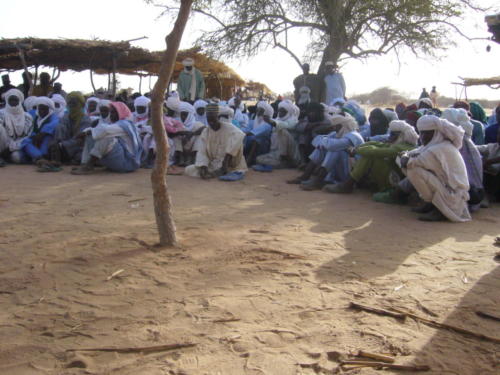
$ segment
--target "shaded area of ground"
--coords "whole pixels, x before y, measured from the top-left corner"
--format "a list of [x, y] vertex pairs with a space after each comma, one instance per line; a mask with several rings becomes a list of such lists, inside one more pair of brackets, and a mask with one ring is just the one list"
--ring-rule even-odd
[[[160, 252], [150, 251], [156, 237], [148, 172], [71, 176], [67, 170], [57, 174], [41, 174], [26, 166], [0, 169], [0, 270], [0, 374], [328, 374], [337, 371], [338, 363], [328, 358], [326, 351], [349, 353], [360, 349], [396, 355], [399, 363], [420, 363], [432, 366], [432, 374], [496, 374], [498, 346], [448, 332], [438, 331], [408, 319], [406, 323], [347, 309], [350, 301], [385, 307], [395, 306], [446, 322], [500, 338], [500, 323], [481, 319], [474, 314], [476, 309], [498, 312], [500, 305], [498, 268], [494, 260], [493, 238], [499, 234], [499, 206], [479, 212], [470, 224], [419, 223], [406, 207], [382, 205], [371, 201], [369, 195], [361, 191], [351, 196], [336, 196], [318, 192], [304, 192], [283, 182], [295, 172], [281, 171], [270, 174], [250, 173], [243, 182], [200, 181], [182, 176], [169, 178], [181, 246]], [[198, 344], [193, 348], [147, 354], [69, 352], [65, 350], [95, 347], [137, 347], [186, 342]], [[371, 369], [358, 369], [348, 373], [371, 374], [380, 373]], [[107, 282], [109, 276], [119, 270], [125, 270]]]

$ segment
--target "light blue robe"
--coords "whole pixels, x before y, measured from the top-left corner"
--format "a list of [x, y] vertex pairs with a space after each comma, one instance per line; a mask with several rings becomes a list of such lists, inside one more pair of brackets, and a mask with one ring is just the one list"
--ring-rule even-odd
[[316, 165], [320, 165], [328, 171], [325, 181], [332, 183], [339, 183], [344, 181], [350, 176], [349, 154], [347, 150], [352, 147], [356, 147], [364, 143], [362, 136], [356, 131], [345, 134], [342, 138], [336, 138], [336, 132], [332, 132], [327, 136], [317, 136], [313, 142], [316, 148], [309, 157]]

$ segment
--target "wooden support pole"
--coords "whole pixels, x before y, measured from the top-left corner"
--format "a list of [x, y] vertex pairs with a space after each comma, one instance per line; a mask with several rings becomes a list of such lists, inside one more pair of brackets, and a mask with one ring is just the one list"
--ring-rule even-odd
[[29, 83], [28, 97], [29, 96], [32, 94], [32, 93], [34, 85], [31, 78], [30, 79], [30, 74], [28, 70], [24, 52], [24, 50], [16, 44], [16, 47], [18, 51], [19, 56], [23, 66], [24, 72]]
[[117, 82], [116, 79], [117, 61], [117, 59], [116, 52], [113, 52], [112, 59], [112, 91], [113, 97], [116, 97]]
[[140, 79], [139, 84], [139, 91], [142, 95], [142, 75], [139, 75]]
[[96, 90], [93, 79], [93, 72], [91, 66], [89, 70], [90, 74], [90, 80], [93, 90], [94, 95], [96, 92]]

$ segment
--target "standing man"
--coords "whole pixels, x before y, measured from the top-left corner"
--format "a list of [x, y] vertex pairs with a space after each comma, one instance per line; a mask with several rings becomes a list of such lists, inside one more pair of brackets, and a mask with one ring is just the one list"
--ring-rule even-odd
[[9, 75], [7, 74], [3, 75], [2, 76], [2, 81], [3, 85], [0, 88], [0, 98], [8, 91], [11, 89], [15, 88], [15, 86], [11, 84]]
[[307, 87], [310, 91], [309, 95], [310, 97], [310, 101], [316, 102], [320, 102], [321, 93], [323, 89], [323, 82], [317, 74], [309, 74], [310, 68], [309, 64], [305, 63], [302, 66], [303, 73], [295, 78], [293, 82], [294, 87], [294, 91], [295, 103], [298, 103], [300, 98], [300, 91], [302, 87]]
[[324, 83], [324, 88], [322, 97], [324, 104], [331, 105], [339, 98], [345, 99], [346, 85], [342, 74], [338, 70], [338, 65], [331, 61], [325, 62], [325, 68], [326, 72], [323, 79]]
[[427, 93], [426, 88], [423, 88], [421, 93], [419, 97], [419, 99], [429, 98], [430, 97], [428, 91]]
[[434, 109], [435, 108], [437, 108], [437, 100], [439, 96], [439, 95], [436, 89], [436, 86], [432, 86], [432, 89], [430, 93], [430, 98], [432, 101]]
[[177, 85], [177, 89], [179, 96], [180, 101], [186, 101], [192, 104], [197, 100], [205, 98], [205, 84], [203, 74], [199, 70], [194, 67], [194, 60], [191, 58], [185, 58], [182, 63], [184, 66], [184, 70], [180, 73]]

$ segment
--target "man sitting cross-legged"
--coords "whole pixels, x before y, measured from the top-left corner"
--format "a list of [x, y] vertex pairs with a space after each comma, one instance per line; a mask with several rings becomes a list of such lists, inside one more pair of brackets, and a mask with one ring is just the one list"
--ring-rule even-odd
[[206, 106], [207, 121], [209, 126], [205, 128], [201, 134], [198, 151], [196, 154], [196, 163], [185, 168], [185, 174], [192, 177], [200, 177], [203, 179], [207, 179], [215, 177], [227, 176], [233, 179], [241, 179], [247, 167], [243, 154], [243, 141], [245, 134], [232, 124], [219, 118], [219, 106], [216, 104], [210, 104]]

